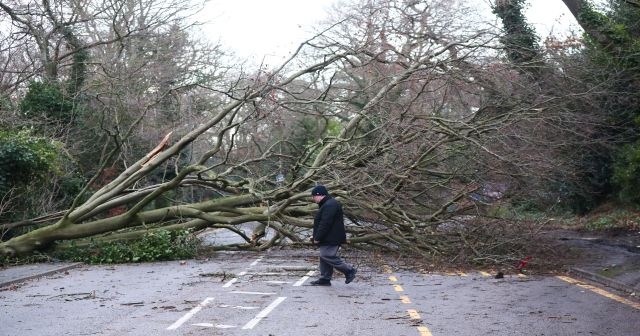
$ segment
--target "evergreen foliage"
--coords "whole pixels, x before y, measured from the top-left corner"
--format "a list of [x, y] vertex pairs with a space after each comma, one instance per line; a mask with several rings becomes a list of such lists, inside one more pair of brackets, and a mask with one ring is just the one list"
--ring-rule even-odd
[[48, 173], [55, 172], [59, 166], [58, 156], [60, 145], [46, 138], [34, 136], [26, 131], [17, 132], [5, 131], [0, 131], [0, 193], [6, 192], [13, 187], [19, 187], [29, 183], [34, 179], [41, 179], [46, 177]]
[[72, 100], [65, 95], [57, 83], [32, 81], [29, 85], [28, 90], [25, 96], [22, 100], [19, 107], [24, 116], [31, 119], [43, 118], [47, 120], [67, 122], [71, 121], [74, 113], [74, 104]]
[[615, 136], [622, 145], [618, 151], [611, 158], [613, 169], [609, 169], [610, 173], [609, 179], [617, 188], [620, 199], [624, 201], [638, 203], [640, 199], [636, 194], [640, 184], [640, 49], [640, 8], [623, 1], [610, 1], [608, 12], [604, 14], [596, 12], [591, 6], [584, 5], [580, 19], [584, 24], [602, 34], [599, 39], [589, 36], [589, 43], [586, 52], [590, 59], [598, 75], [591, 79], [595, 85], [605, 83], [607, 90], [607, 94], [600, 97], [603, 112], [608, 116]]
[[172, 260], [193, 258], [196, 254], [199, 243], [198, 239], [191, 234], [189, 230], [178, 230], [173, 232], [166, 230], [159, 230], [146, 232], [140, 239], [129, 241], [103, 242], [98, 240], [93, 240], [88, 246], [78, 247], [73, 245], [69, 248], [61, 252], [57, 253], [57, 257], [67, 260], [80, 261], [93, 264], [112, 263], [141, 262]]

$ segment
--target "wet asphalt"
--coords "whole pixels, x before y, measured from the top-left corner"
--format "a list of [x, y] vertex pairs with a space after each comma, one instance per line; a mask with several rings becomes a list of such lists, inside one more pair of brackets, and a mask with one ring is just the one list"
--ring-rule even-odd
[[331, 287], [309, 287], [317, 261], [314, 250], [220, 253], [209, 259], [108, 266], [80, 266], [45, 276], [4, 286], [0, 292], [0, 335], [307, 335], [411, 335], [640, 335], [640, 304], [627, 294], [602, 286], [590, 284], [575, 277], [506, 274], [503, 279], [495, 279], [494, 274], [477, 271], [466, 273], [422, 273], [396, 269], [393, 265], [360, 266], [357, 279], [347, 286], [342, 275], [336, 274]]

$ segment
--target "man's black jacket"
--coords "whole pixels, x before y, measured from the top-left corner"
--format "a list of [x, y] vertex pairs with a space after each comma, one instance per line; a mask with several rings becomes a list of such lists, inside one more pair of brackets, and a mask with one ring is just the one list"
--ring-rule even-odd
[[313, 239], [319, 242], [319, 245], [340, 245], [346, 241], [346, 235], [345, 231], [342, 206], [339, 202], [330, 196], [327, 196], [319, 202], [319, 209], [314, 218], [313, 235]]

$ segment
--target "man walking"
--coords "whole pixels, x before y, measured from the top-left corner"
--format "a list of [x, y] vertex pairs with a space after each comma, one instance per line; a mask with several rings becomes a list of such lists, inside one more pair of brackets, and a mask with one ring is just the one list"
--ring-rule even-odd
[[312, 195], [313, 201], [319, 205], [319, 209], [314, 218], [313, 233], [313, 242], [319, 246], [320, 256], [320, 264], [319, 262], [320, 275], [319, 279], [311, 282], [310, 284], [316, 286], [330, 286], [334, 268], [345, 274], [346, 279], [344, 283], [348, 284], [354, 280], [357, 271], [354, 267], [347, 264], [337, 255], [340, 245], [346, 241], [346, 237], [342, 206], [336, 199], [330, 196], [325, 186], [319, 185], [312, 189]]

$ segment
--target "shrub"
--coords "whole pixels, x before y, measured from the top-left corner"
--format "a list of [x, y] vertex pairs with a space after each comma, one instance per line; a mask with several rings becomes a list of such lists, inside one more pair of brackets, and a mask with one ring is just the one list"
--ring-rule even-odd
[[71, 120], [74, 112], [74, 105], [72, 99], [66, 97], [58, 85], [54, 83], [46, 83], [33, 81], [29, 85], [27, 93], [20, 103], [20, 110], [27, 118], [44, 118], [67, 122]]
[[637, 214], [627, 210], [620, 209], [597, 216], [595, 216], [586, 222], [585, 229], [592, 231], [626, 230], [636, 230], [640, 228], [640, 220]]
[[622, 201], [627, 202], [636, 203], [640, 202], [640, 195], [637, 191], [640, 186], [640, 142], [635, 142], [637, 143], [627, 145], [622, 149], [614, 168], [613, 180], [620, 188], [619, 196]]
[[28, 183], [35, 178], [37, 179], [45, 177], [49, 172], [55, 172], [59, 167], [59, 149], [61, 145], [49, 139], [42, 137], [33, 136], [27, 131], [14, 132], [4, 131], [0, 131], [0, 192], [5, 192], [14, 187], [18, 187]]
[[131, 241], [103, 242], [96, 240], [92, 241], [88, 246], [78, 247], [73, 245], [69, 248], [56, 254], [57, 258], [95, 264], [96, 263], [112, 263], [143, 262], [184, 259], [195, 257], [199, 243], [198, 239], [193, 236], [189, 230], [179, 230], [175, 231], [161, 230], [147, 231], [140, 239]]

